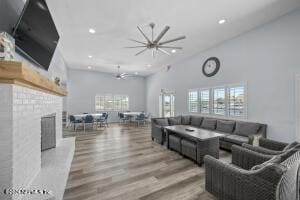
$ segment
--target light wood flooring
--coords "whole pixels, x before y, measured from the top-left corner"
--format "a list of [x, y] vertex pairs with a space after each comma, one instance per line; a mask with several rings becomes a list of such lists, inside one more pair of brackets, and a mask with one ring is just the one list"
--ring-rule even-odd
[[[200, 167], [189, 160], [172, 151], [168, 150], [159, 144], [151, 141], [151, 131], [150, 127], [138, 127], [113, 124], [109, 128], [105, 128], [95, 131], [88, 131], [84, 133], [80, 131], [76, 133], [76, 148], [64, 196], [64, 200], [129, 200], [137, 199], [144, 200], [205, 200], [211, 200], [216, 199], [205, 190], [205, 174], [204, 167]], [[220, 151], [221, 159], [228, 161], [231, 160], [230, 152]], [[74, 135], [74, 132], [64, 130], [65, 137]]]

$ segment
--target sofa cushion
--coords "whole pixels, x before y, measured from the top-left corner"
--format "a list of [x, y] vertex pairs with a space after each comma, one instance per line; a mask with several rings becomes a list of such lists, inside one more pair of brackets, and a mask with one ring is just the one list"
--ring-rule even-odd
[[160, 119], [155, 119], [156, 124], [162, 126], [169, 126], [169, 123], [167, 118], [158, 118]]
[[274, 156], [274, 157], [267, 161], [261, 164], [253, 166], [251, 169], [252, 170], [258, 170], [262, 168], [275, 163], [278, 164], [281, 162], [281, 157], [279, 156]]
[[182, 116], [181, 120], [181, 124], [184, 125], [190, 125], [191, 121], [191, 117], [188, 115], [184, 115], [186, 116]]
[[199, 116], [191, 116], [191, 120], [190, 124], [191, 126], [200, 127], [201, 123], [203, 119], [203, 117]]
[[297, 147], [300, 143], [296, 142], [293, 142], [289, 144], [283, 149], [285, 151], [295, 147], [296, 145]]
[[227, 133], [232, 133], [235, 125], [235, 121], [223, 120], [217, 120], [217, 125], [216, 130]]
[[169, 125], [173, 126], [174, 125], [181, 125], [181, 116], [176, 116], [178, 117], [174, 117], [168, 118]]
[[257, 133], [260, 127], [260, 124], [259, 123], [247, 122], [237, 121], [236, 123], [236, 127], [234, 133], [235, 134], [243, 136], [249, 136], [253, 135]]
[[213, 130], [215, 130], [216, 126], [216, 121], [217, 121], [216, 119], [208, 118], [204, 118], [201, 125], [201, 128]]
[[248, 137], [241, 136], [237, 135], [230, 135], [226, 136], [222, 139], [228, 142], [230, 142], [234, 144], [241, 145], [243, 144], [241, 143], [248, 143], [249, 141], [248, 142]]

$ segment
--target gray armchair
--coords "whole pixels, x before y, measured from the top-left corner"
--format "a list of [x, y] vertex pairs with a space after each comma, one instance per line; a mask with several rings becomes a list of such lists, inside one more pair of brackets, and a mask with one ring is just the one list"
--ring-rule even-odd
[[292, 148], [300, 146], [300, 144], [297, 142], [290, 143], [290, 144], [272, 140], [264, 138], [260, 138], [259, 141], [259, 146], [254, 146], [247, 144], [242, 144], [243, 147], [256, 152], [268, 155], [276, 155], [281, 154]]
[[298, 200], [299, 182], [297, 174], [298, 174], [300, 162], [300, 152], [296, 150], [296, 152], [284, 160], [281, 160], [277, 163], [270, 163], [250, 170], [244, 169], [232, 164], [226, 163], [209, 156], [205, 156], [206, 184], [205, 183], [206, 190], [218, 198], [224, 200], [259, 200]]

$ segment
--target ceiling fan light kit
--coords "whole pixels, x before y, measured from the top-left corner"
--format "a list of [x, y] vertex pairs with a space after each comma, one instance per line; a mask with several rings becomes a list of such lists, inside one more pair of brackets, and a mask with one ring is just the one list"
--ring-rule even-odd
[[184, 48], [180, 47], [166, 46], [164, 45], [167, 44], [178, 41], [178, 40], [182, 40], [186, 38], [186, 36], [182, 36], [172, 39], [160, 42], [161, 40], [168, 31], [170, 28], [170, 26], [165, 26], [165, 27], [159, 35], [155, 38], [154, 37], [154, 31], [155, 25], [154, 23], [150, 23], [149, 25], [151, 29], [151, 35], [149, 38], [138, 25], [137, 27], [138, 31], [140, 32], [145, 39], [146, 40], [145, 42], [132, 39], [129, 40], [140, 44], [142, 45], [137, 46], [125, 47], [128, 48], [144, 48], [134, 55], [137, 56], [143, 53], [148, 50], [151, 50], [152, 57], [155, 57], [155, 53], [158, 51], [162, 53], [168, 55], [172, 55], [165, 49], [172, 49], [176, 51], [176, 49], [180, 50]]

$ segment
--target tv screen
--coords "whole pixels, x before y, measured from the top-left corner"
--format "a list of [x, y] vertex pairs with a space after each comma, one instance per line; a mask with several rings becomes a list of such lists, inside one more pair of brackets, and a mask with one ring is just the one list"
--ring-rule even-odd
[[28, 0], [24, 8], [21, 16], [14, 30], [13, 35], [15, 39], [17, 49], [20, 53], [24, 55], [46, 70], [48, 70], [52, 58], [59, 40], [59, 35], [45, 0]]

